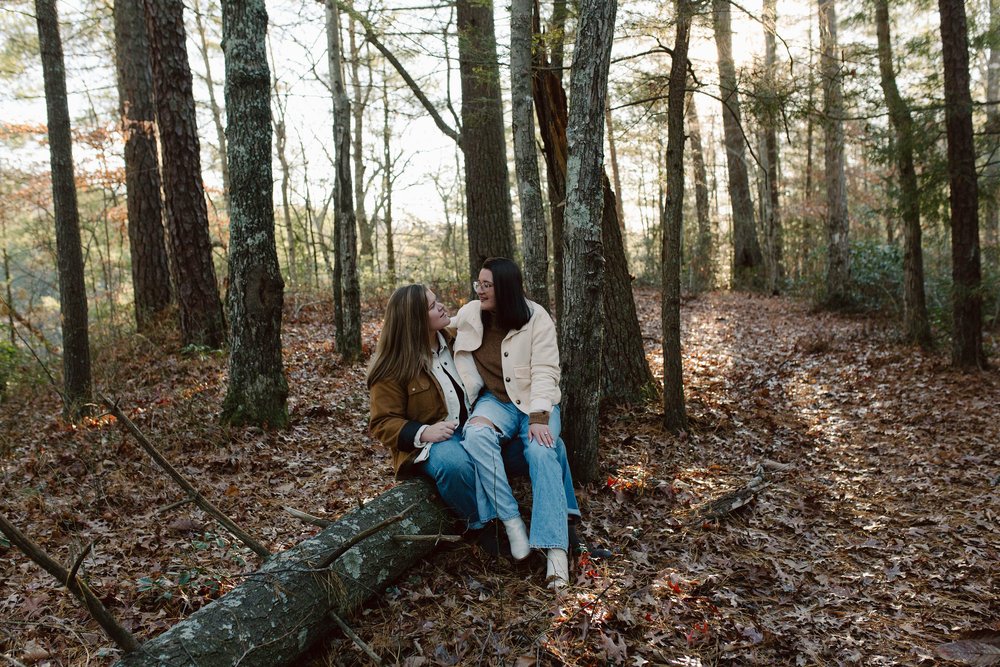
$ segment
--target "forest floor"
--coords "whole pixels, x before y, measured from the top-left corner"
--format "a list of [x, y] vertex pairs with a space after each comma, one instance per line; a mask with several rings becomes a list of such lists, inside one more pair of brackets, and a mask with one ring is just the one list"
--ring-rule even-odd
[[[657, 403], [603, 412], [601, 482], [578, 488], [584, 539], [614, 556], [576, 563], [573, 585], [557, 595], [544, 588], [544, 565], [491, 559], [468, 542], [443, 547], [348, 620], [385, 662], [407, 665], [732, 665], [937, 664], [936, 647], [950, 641], [953, 657], [991, 650], [1000, 634], [1000, 371], [961, 374], [949, 368], [946, 349], [928, 355], [897, 342], [890, 323], [869, 317], [817, 313], [799, 301], [715, 292], [683, 303], [683, 349], [689, 429], [678, 437], [664, 432]], [[333, 519], [393, 485], [386, 451], [368, 436], [364, 364], [342, 365], [333, 349], [329, 303], [292, 301], [286, 310], [284, 344], [292, 425], [282, 432], [221, 427], [216, 420], [225, 387], [226, 359], [220, 353], [182, 353], [177, 339], [135, 336], [103, 347], [95, 360], [101, 390], [122, 400], [122, 406], [169, 459], [213, 501], [273, 551], [287, 548], [319, 530], [289, 516], [284, 505]], [[97, 539], [81, 571], [113, 613], [143, 641], [173, 624], [239, 582], [258, 562], [191, 505], [175, 505], [183, 494], [107, 416], [76, 427], [63, 422], [55, 393], [38, 384], [10, 388], [0, 410], [0, 479], [3, 514], [64, 564]], [[76, 602], [25, 556], [0, 539], [0, 656], [38, 665], [105, 665], [118, 653]], [[661, 375], [659, 293], [636, 291], [651, 366]], [[333, 628], [329, 639], [308, 657], [309, 666], [366, 664], [365, 656]], [[710, 502], [759, 478], [752, 502], [718, 519], [705, 518]], [[365, 309], [364, 345], [375, 344], [381, 303]]]

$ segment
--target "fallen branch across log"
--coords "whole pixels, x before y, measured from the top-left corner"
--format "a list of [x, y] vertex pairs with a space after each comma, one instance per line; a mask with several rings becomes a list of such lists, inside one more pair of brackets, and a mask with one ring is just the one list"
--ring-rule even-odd
[[[286, 551], [275, 555], [236, 588], [122, 658], [116, 667], [188, 666], [215, 667], [238, 665], [245, 667], [276, 667], [293, 664], [306, 649], [333, 627], [330, 611], [342, 619], [433, 550], [435, 542], [413, 541], [400, 542], [392, 538], [397, 534], [446, 534], [455, 521], [439, 499], [432, 483], [422, 478], [408, 481], [378, 496], [362, 508], [349, 513], [313, 537]], [[381, 524], [382, 528], [342, 553], [328, 570], [320, 567], [324, 561], [358, 536]]]

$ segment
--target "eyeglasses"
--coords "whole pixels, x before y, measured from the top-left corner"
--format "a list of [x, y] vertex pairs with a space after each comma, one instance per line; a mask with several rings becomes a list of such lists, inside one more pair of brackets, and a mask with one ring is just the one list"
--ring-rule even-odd
[[473, 289], [478, 292], [479, 290], [485, 291], [494, 288], [494, 283], [487, 281], [481, 281], [477, 280], [472, 282]]

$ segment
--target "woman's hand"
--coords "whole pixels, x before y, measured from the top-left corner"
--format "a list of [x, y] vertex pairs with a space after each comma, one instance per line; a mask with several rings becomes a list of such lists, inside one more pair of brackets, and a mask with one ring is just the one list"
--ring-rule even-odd
[[421, 442], [435, 443], [447, 440], [452, 437], [458, 425], [458, 421], [442, 421], [431, 425], [424, 429], [420, 436]]
[[529, 443], [534, 440], [537, 441], [544, 446], [550, 448], [554, 446], [554, 439], [548, 425], [542, 424], [529, 424]]

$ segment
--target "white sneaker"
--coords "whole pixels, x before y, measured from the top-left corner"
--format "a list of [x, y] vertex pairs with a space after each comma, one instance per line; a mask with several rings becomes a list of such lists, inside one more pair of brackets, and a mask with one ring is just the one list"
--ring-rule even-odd
[[547, 568], [546, 569], [546, 578], [548, 582], [548, 588], [553, 589], [562, 588], [568, 584], [569, 572], [567, 550], [558, 548], [552, 548], [547, 550], [546, 555]]
[[524, 523], [520, 517], [502, 521], [510, 543], [511, 553], [514, 559], [519, 561], [524, 559], [530, 554], [530, 550], [527, 532]]

